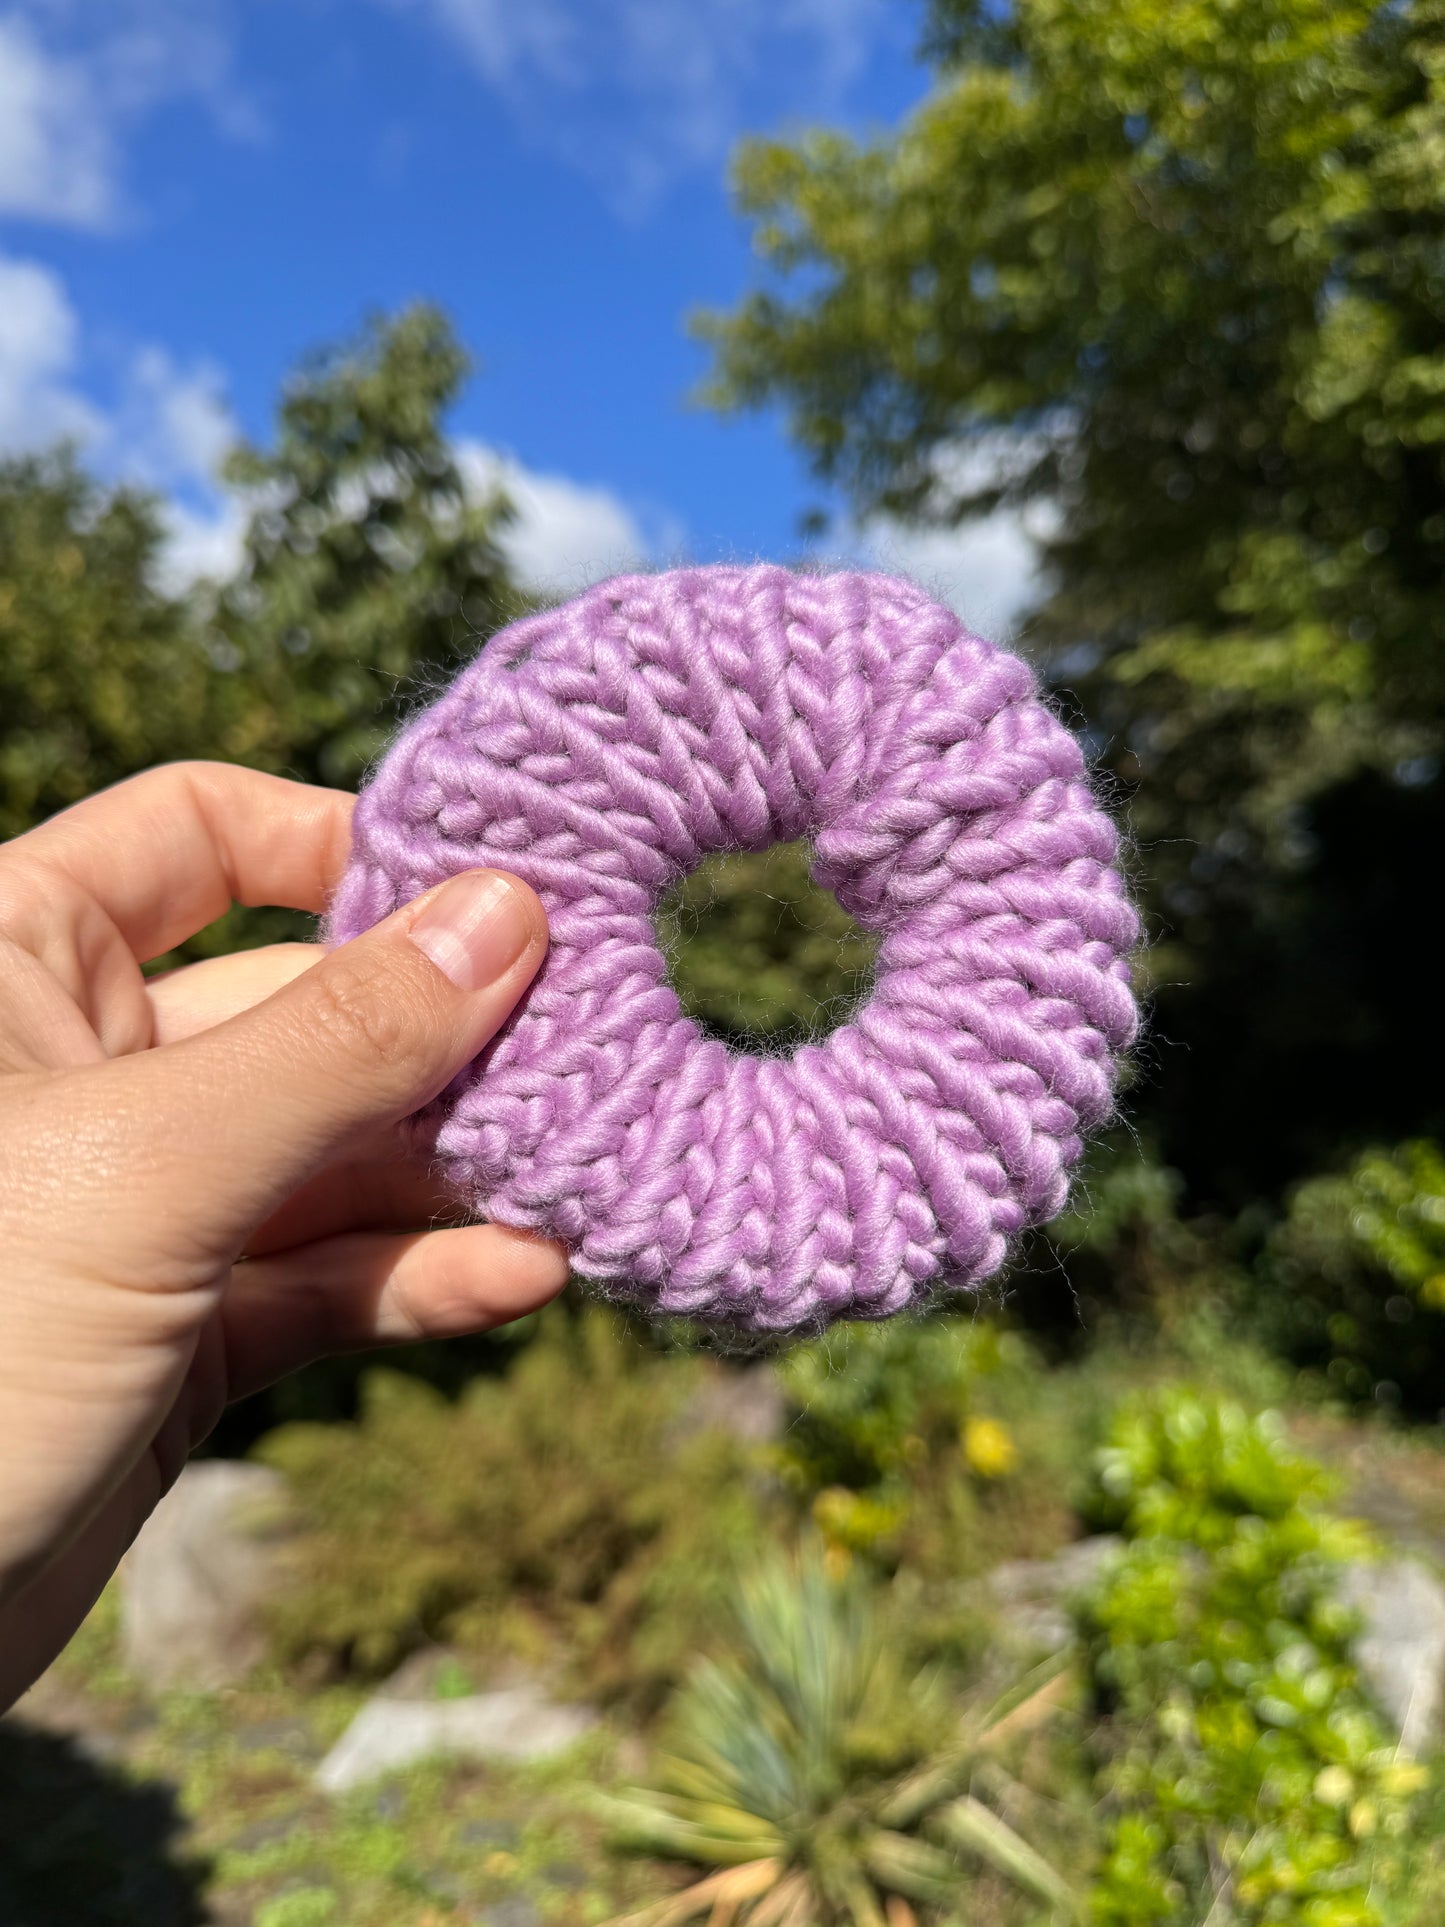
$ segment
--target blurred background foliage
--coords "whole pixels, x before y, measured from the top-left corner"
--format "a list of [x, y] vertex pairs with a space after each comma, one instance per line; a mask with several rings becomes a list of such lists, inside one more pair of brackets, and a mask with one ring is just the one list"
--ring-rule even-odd
[[1441, 252], [1441, 9], [1296, 0], [1180, 5], [1173, 0], [1020, 0], [1006, 8], [941, 0], [932, 16], [936, 88], [896, 133], [863, 145], [828, 130], [744, 147], [735, 181], [765, 272], [755, 293], [697, 324], [715, 352], [708, 394], [724, 407], [780, 405], [799, 448], [854, 507], [945, 526], [1003, 501], [1047, 505], [1045, 589], [1025, 631], [1129, 807], [1139, 884], [1154, 921], [1152, 1071], [1133, 1103], [1195, 1204], [1236, 1210], [1365, 1141], [1440, 1131], [1441, 1035], [1400, 991], [1426, 963], [1411, 935], [1441, 828], [1442, 619], [1445, 260]]
[[[1039, 594], [1021, 635], [1120, 810], [1150, 939], [1137, 964], [1151, 1013], [1117, 1129], [1092, 1149], [1069, 1211], [1026, 1243], [999, 1293], [926, 1322], [846, 1329], [750, 1364], [569, 1301], [510, 1337], [314, 1369], [235, 1416], [222, 1437], [284, 1470], [304, 1521], [300, 1579], [272, 1624], [274, 1679], [344, 1693], [430, 1645], [552, 1669], [644, 1729], [662, 1706], [672, 1754], [627, 1826], [690, 1881], [655, 1918], [950, 1919], [939, 1855], [970, 1868], [970, 1921], [1281, 1922], [1337, 1927], [1440, 1918], [1439, 1781], [1395, 1761], [1353, 1669], [1338, 1575], [1360, 1549], [1286, 1431], [1354, 1425], [1436, 1452], [1445, 1348], [1445, 1124], [1427, 913], [1441, 848], [1445, 711], [1445, 6], [1438, 0], [934, 0], [930, 95], [903, 125], [863, 143], [827, 129], [747, 144], [736, 162], [737, 203], [754, 230], [759, 283], [732, 311], [701, 316], [714, 405], [778, 408], [799, 448], [860, 522], [879, 509], [924, 528], [1032, 503], [1043, 549]], [[307, 359], [280, 396], [271, 445], [235, 450], [225, 471], [248, 529], [237, 576], [173, 593], [160, 575], [161, 504], [89, 478], [69, 451], [0, 464], [0, 833], [11, 836], [92, 790], [168, 756], [223, 756], [326, 783], [357, 783], [401, 717], [525, 605], [497, 546], [510, 505], [467, 488], [445, 430], [468, 360], [441, 313], [417, 305]], [[803, 846], [713, 860], [662, 905], [658, 930], [684, 1007], [734, 1046], [780, 1051], [843, 1020], [870, 982], [872, 943], [810, 880]], [[998, 1674], [1009, 1627], [972, 1592], [995, 1567], [1108, 1528], [1121, 1546], [1077, 1609], [1078, 1645], [1063, 1687]], [[189, 954], [295, 932], [296, 919], [234, 912]], [[779, 1414], [763, 1443], [717, 1418], [745, 1385]], [[730, 1648], [723, 1605], [757, 1547], [805, 1548], [744, 1583]], [[866, 1654], [887, 1649], [897, 1726], [876, 1726]], [[772, 1870], [737, 1879], [739, 1842]], [[734, 1657], [694, 1670], [708, 1638]]]

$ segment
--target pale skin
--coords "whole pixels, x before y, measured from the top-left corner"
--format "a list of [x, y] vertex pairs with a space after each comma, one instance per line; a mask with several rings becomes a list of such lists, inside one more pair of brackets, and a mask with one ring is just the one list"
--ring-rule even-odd
[[464, 1224], [398, 1128], [495, 1034], [533, 978], [546, 950], [545, 914], [526, 884], [493, 870], [462, 873], [346, 946], [279, 945], [146, 979], [140, 967], [204, 927], [233, 901], [323, 910], [346, 859], [352, 798], [227, 766], [190, 764], [155, 770], [90, 799], [0, 849], [0, 1709], [14, 1700], [68, 1641], [143, 1522], [225, 1406], [325, 1353], [487, 1330], [536, 1309], [562, 1289], [568, 1269], [559, 1245], [496, 1225]]

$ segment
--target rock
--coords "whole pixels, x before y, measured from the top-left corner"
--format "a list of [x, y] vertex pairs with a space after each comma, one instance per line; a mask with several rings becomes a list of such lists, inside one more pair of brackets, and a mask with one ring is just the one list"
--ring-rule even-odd
[[[477, 1682], [473, 1679], [471, 1667], [462, 1661], [453, 1649], [443, 1645], [428, 1645], [410, 1654], [383, 1683], [377, 1690], [381, 1696], [406, 1700], [424, 1700], [466, 1697]], [[452, 1680], [462, 1681], [462, 1691], [452, 1690]]]
[[520, 1896], [512, 1896], [483, 1908], [472, 1918], [484, 1927], [539, 1927], [541, 1916], [531, 1902]]
[[1363, 1679], [1398, 1732], [1402, 1751], [1418, 1755], [1442, 1737], [1442, 1702], [1445, 1698], [1445, 1585], [1420, 1561], [1409, 1556], [1378, 1563], [1356, 1562], [1347, 1567], [1339, 1592], [1344, 1601], [1362, 1615], [1363, 1625], [1355, 1646], [1355, 1656]]
[[189, 1464], [140, 1533], [121, 1566], [121, 1642], [125, 1662], [144, 1684], [154, 1690], [178, 1686], [213, 1689], [236, 1682], [252, 1669], [263, 1653], [261, 1608], [285, 1583], [285, 1549], [293, 1530], [282, 1477], [268, 1467], [214, 1459]]
[[570, 1891], [582, 1891], [589, 1883], [589, 1874], [580, 1865], [565, 1863], [548, 1863], [541, 1870], [541, 1879], [549, 1885]]
[[589, 1707], [557, 1705], [535, 1688], [522, 1686], [453, 1700], [415, 1702], [380, 1693], [365, 1705], [316, 1771], [317, 1785], [336, 1794], [425, 1757], [446, 1754], [482, 1759], [524, 1761], [547, 1758], [565, 1750], [596, 1724], [597, 1716]]
[[1105, 1565], [1120, 1549], [1122, 1542], [1116, 1535], [1099, 1535], [1074, 1542], [1049, 1559], [1006, 1561], [988, 1573], [986, 1583], [995, 1605], [1004, 1618], [1010, 1641], [1045, 1654], [1060, 1651], [1072, 1643], [1074, 1630], [1069, 1608], [1072, 1600], [1092, 1585]]
[[782, 1432], [786, 1408], [785, 1396], [772, 1369], [767, 1364], [747, 1367], [719, 1367], [706, 1376], [670, 1429], [678, 1442], [706, 1431], [719, 1431], [746, 1445], [768, 1444]]

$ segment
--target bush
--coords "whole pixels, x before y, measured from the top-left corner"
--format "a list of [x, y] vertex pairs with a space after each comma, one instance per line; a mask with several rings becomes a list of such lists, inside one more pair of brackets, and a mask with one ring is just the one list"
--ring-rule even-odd
[[741, 852], [707, 858], [664, 899], [657, 920], [659, 938], [683, 1007], [709, 1033], [742, 1048], [785, 1050], [842, 1022], [870, 987], [877, 944], [810, 876], [811, 850], [796, 841], [757, 852]]
[[422, 1382], [378, 1371], [365, 1382], [362, 1416], [352, 1425], [295, 1425], [269, 1435], [257, 1452], [287, 1476], [306, 1523], [299, 1587], [277, 1608], [274, 1631], [282, 1659], [323, 1658], [334, 1668], [381, 1674], [422, 1643], [437, 1640], [535, 1655], [558, 1653], [585, 1671], [592, 1692], [653, 1695], [671, 1678], [681, 1653], [695, 1641], [698, 1617], [727, 1578], [731, 1555], [759, 1530], [759, 1503], [742, 1446], [713, 1432], [684, 1436], [686, 1400], [705, 1364], [643, 1351], [605, 1310], [550, 1310], [506, 1377], [475, 1382], [455, 1404]]
[[1419, 1139], [1391, 1149], [1369, 1149], [1345, 1174], [1312, 1179], [1294, 1190], [1286, 1216], [1271, 1237], [1261, 1262], [1261, 1317], [1266, 1338], [1293, 1360], [1321, 1373], [1333, 1393], [1354, 1400], [1372, 1398], [1433, 1415], [1441, 1410], [1441, 1386], [1445, 1381], [1445, 1157], [1436, 1143]]
[[1289, 1451], [1275, 1415], [1251, 1417], [1236, 1405], [1175, 1390], [1126, 1408], [1097, 1461], [1094, 1512], [1130, 1542], [1080, 1615], [1090, 1677], [1102, 1710], [1099, 1789], [1112, 1816], [1093, 1908], [1101, 1927], [1223, 1918], [1238, 1924], [1295, 1921], [1302, 1927], [1369, 1927], [1398, 1886], [1410, 1795], [1424, 1782], [1423, 1770], [1397, 1759], [1380, 1720], [1360, 1690], [1349, 1651], [1354, 1619], [1334, 1595], [1341, 1561], [1363, 1550], [1356, 1531], [1322, 1513], [1323, 1473]]
[[1023, 1339], [996, 1326], [960, 1315], [897, 1320], [878, 1325], [844, 1325], [783, 1355], [776, 1367], [790, 1404], [790, 1419], [774, 1460], [788, 1490], [811, 1509], [813, 1519], [830, 1545], [891, 1562], [903, 1552], [935, 1564], [923, 1543], [936, 1524], [957, 1557], [970, 1564], [979, 1497], [1014, 1474], [1020, 1458], [1013, 1430], [991, 1405], [1025, 1380], [1033, 1365]]
[[[1055, 1866], [971, 1791], [982, 1759], [1003, 1733], [1006, 1719], [1036, 1718], [1052, 1707], [1058, 1669], [1028, 1678], [980, 1719], [961, 1724], [940, 1678], [909, 1666], [900, 1640], [888, 1636], [873, 1587], [855, 1570], [839, 1578], [811, 1548], [797, 1561], [772, 1558], [750, 1573], [739, 1588], [735, 1651], [698, 1666], [670, 1709], [658, 1790], [606, 1801], [622, 1845], [720, 1870], [630, 1919], [627, 1927], [678, 1927], [692, 1919], [817, 1922], [822, 1927], [882, 1927], [914, 1918], [911, 1902], [951, 1913], [961, 1891], [960, 1854], [1046, 1907], [1059, 1923], [1078, 1918], [1074, 1894]], [[1022, 1791], [994, 1763], [995, 1779], [1016, 1796]]]

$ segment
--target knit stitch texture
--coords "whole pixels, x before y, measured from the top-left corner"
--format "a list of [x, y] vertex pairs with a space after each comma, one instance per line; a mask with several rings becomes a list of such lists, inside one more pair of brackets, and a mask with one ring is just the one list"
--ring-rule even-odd
[[[482, 864], [508, 869], [536, 888], [550, 917], [551, 952], [528, 998], [490, 1047], [417, 1122], [451, 1187], [479, 1215], [564, 1239], [580, 1274], [645, 1307], [746, 1332], [816, 1329], [840, 1317], [880, 1318], [996, 1272], [1015, 1233], [1059, 1211], [1084, 1133], [1111, 1113], [1115, 1060], [1136, 1028], [1125, 955], [1139, 932], [1116, 866], [1116, 831], [1092, 795], [1079, 745], [1039, 698], [1031, 671], [901, 579], [756, 565], [619, 577], [501, 632], [397, 741], [358, 803], [353, 857], [333, 907], [330, 936], [342, 941], [453, 873]], [[662, 895], [709, 854], [810, 838], [816, 879], [880, 942], [874, 990], [846, 1024], [782, 1058], [741, 1054], [702, 1034], [670, 987], [652, 921]]]

